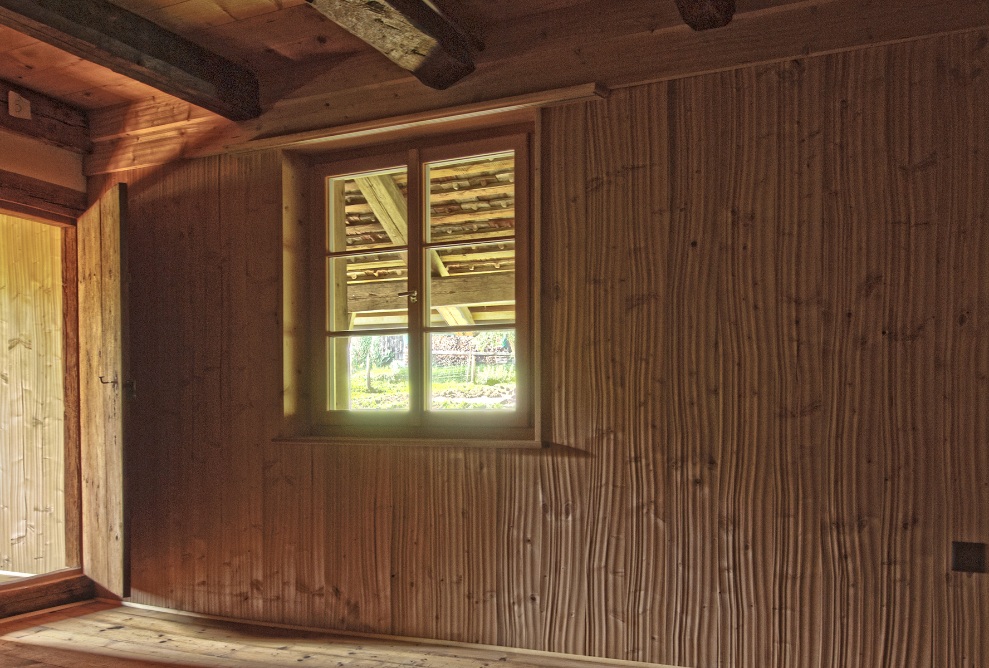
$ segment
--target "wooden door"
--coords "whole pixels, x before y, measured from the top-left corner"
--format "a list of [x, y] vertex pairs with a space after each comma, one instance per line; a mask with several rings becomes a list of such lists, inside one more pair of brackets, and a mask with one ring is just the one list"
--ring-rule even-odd
[[126, 186], [119, 183], [102, 196], [77, 222], [81, 452], [83, 549], [82, 556], [84, 573], [96, 583], [99, 594], [120, 597], [129, 596], [129, 571], [124, 490], [124, 457], [126, 401], [133, 388], [129, 383], [126, 326], [127, 265], [123, 235], [126, 211]]

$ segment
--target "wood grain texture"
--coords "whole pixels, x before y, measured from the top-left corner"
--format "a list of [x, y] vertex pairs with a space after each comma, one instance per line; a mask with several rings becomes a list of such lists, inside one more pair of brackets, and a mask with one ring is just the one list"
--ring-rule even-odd
[[[938, 277], [947, 287], [936, 337], [944, 343], [938, 347], [934, 363], [941, 371], [937, 417], [943, 426], [939, 446], [944, 450], [942, 534], [946, 540], [987, 542], [989, 520], [979, 509], [989, 490], [989, 453], [984, 445], [989, 437], [989, 415], [983, 406], [985, 389], [989, 379], [989, 339], [986, 335], [987, 319], [985, 312], [989, 232], [983, 223], [989, 219], [989, 202], [983, 190], [989, 179], [989, 156], [983, 148], [989, 140], [989, 110], [981, 101], [989, 90], [989, 81], [983, 71], [989, 61], [986, 33], [973, 33], [947, 44], [947, 56], [943, 65], [955, 82], [956, 94], [949, 99], [936, 100], [937, 124], [955, 129], [938, 148], [938, 155], [949, 154], [952, 160], [939, 160], [939, 187], [933, 194], [939, 215], [958, 221], [957, 234], [944, 239], [945, 250]], [[989, 614], [989, 581], [983, 576], [951, 572], [942, 583], [948, 606], [935, 617], [934, 660], [949, 665], [978, 665], [989, 662], [989, 628], [983, 623], [974, 623]], [[948, 281], [957, 270], [965, 271], [966, 281]], [[936, 557], [948, 561], [939, 550]]]
[[20, 579], [14, 582], [3, 580], [4, 586], [0, 587], [0, 618], [8, 617], [91, 599], [95, 596], [94, 582], [81, 573], [81, 569], [73, 569], [32, 578]]
[[735, 0], [677, 0], [676, 4], [685, 23], [695, 30], [705, 30], [722, 27], [730, 22], [736, 11]]
[[[685, 30], [675, 3], [638, 0], [609, 3], [543, 0], [510, 7], [463, 9], [463, 3], [446, 3], [453, 12], [479, 16], [486, 44], [474, 73], [445, 91], [433, 91], [377, 53], [370, 50], [336, 26], [304, 6], [293, 6], [234, 22], [229, 15], [215, 27], [183, 28], [184, 33], [240, 62], [249, 62], [261, 75], [264, 113], [256, 120], [222, 128], [194, 117], [185, 137], [174, 128], [156, 135], [148, 133], [160, 119], [156, 114], [135, 114], [120, 133], [139, 135], [99, 141], [86, 169], [90, 174], [163, 163], [177, 158], [222, 153], [229, 147], [287, 135], [327, 134], [327, 129], [378, 123], [419, 115], [434, 115], [450, 109], [594, 82], [611, 89], [773, 62], [778, 62], [983, 27], [989, 23], [989, 7], [964, 0], [900, 0], [893, 11], [886, 4], [839, 0], [816, 2], [788, 0], [748, 0], [739, 3], [736, 20], [713, 33]], [[160, 18], [184, 12], [222, 13], [207, 0], [190, 0], [146, 14]], [[118, 108], [108, 111], [110, 126], [120, 120]], [[104, 126], [102, 109], [94, 114], [94, 126]], [[4, 60], [0, 56], [0, 75], [16, 80], [4, 70]], [[322, 20], [315, 26], [306, 16]], [[43, 60], [56, 62], [50, 53]]]
[[0, 538], [0, 570], [37, 574], [66, 568], [65, 423], [65, 399], [63, 329], [62, 231], [56, 227], [0, 214]]
[[[263, 618], [266, 599], [279, 589], [264, 578], [265, 503], [262, 496], [266, 448], [281, 422], [282, 336], [279, 318], [281, 293], [281, 164], [276, 153], [189, 162], [165, 173], [131, 172], [131, 241], [133, 266], [142, 268], [132, 276], [133, 305], [132, 344], [142, 354], [133, 360], [139, 398], [134, 403], [135, 485], [134, 508], [159, 508], [152, 523], [146, 515], [134, 516], [133, 561], [134, 595], [138, 600], [254, 619]], [[272, 389], [278, 395], [276, 412], [270, 404]], [[105, 185], [93, 182], [94, 195]], [[280, 494], [276, 500], [288, 503], [290, 499]]]
[[55, 222], [65, 225], [74, 224], [75, 220], [86, 208], [85, 194], [68, 188], [4, 170], [0, 170], [0, 205], [6, 209], [48, 222]]
[[307, 0], [310, 6], [365, 42], [428, 86], [441, 90], [447, 88], [475, 70], [472, 52], [472, 46], [462, 29], [427, 3], [417, 0], [387, 0], [375, 3], [366, 3], [359, 0]]
[[[12, 87], [8, 82], [0, 81], [0, 126], [7, 130], [38, 139], [49, 144], [65, 148], [84, 154], [91, 148], [87, 118], [85, 114], [80, 110], [43, 95], [18, 87]], [[30, 120], [11, 116], [9, 106], [9, 96], [12, 91], [30, 102]]]
[[606, 101], [550, 109], [541, 115], [544, 274], [551, 448], [525, 452], [272, 443], [283, 427], [281, 193], [287, 176], [277, 152], [179, 162], [163, 170], [128, 171], [135, 201], [129, 231], [139, 262], [133, 298], [139, 386], [141, 488], [135, 496], [135, 600], [246, 618], [464, 640], [686, 666], [980, 666], [989, 654], [986, 579], [948, 571], [950, 541], [989, 541], [986, 380], [989, 376], [989, 192], [988, 34], [976, 31], [821, 57], [753, 67], [616, 91]]
[[225, 619], [205, 618], [131, 606], [117, 607], [102, 600], [0, 623], [0, 662], [9, 667], [122, 668], [181, 666], [204, 667], [253, 667], [294, 666], [300, 663], [317, 668], [394, 668], [398, 666], [432, 666], [436, 668], [484, 668], [496, 665], [506, 668], [555, 668], [615, 666], [630, 668], [670, 668], [651, 664], [590, 660], [574, 656], [514, 650], [464, 643], [419, 642], [408, 638], [320, 633], [310, 629], [249, 625]]
[[128, 300], [128, 267], [126, 249], [126, 186], [118, 185], [112, 188], [81, 216], [76, 226], [78, 283], [79, 335], [79, 378], [82, 526], [82, 562], [84, 571], [106, 595], [120, 597], [128, 595], [130, 573], [125, 491], [126, 385], [131, 380], [129, 365], [129, 340], [127, 324]]
[[3, 0], [0, 4], [0, 23], [74, 55], [234, 120], [248, 120], [260, 115], [257, 79], [249, 70], [195, 43], [168, 31], [136, 14], [102, 0], [79, 0], [69, 3], [52, 0], [40, 2], [22, 2], [18, 0]]
[[63, 296], [64, 422], [64, 471], [66, 567], [79, 567], [82, 563], [81, 456], [80, 437], [79, 359], [78, 260], [75, 227], [62, 229]]

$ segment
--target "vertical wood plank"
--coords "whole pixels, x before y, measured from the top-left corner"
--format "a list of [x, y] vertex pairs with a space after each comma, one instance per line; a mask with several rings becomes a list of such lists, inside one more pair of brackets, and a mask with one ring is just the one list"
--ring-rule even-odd
[[[945, 524], [945, 550], [951, 541], [989, 542], [989, 517], [982, 511], [989, 488], [989, 409], [986, 405], [989, 385], [989, 313], [989, 198], [986, 193], [989, 176], [989, 111], [984, 102], [989, 91], [986, 69], [989, 64], [989, 32], [977, 31], [949, 41], [940, 83], [952, 93], [939, 107], [938, 126], [943, 129], [945, 145], [938, 147], [942, 175], [937, 195], [942, 219], [952, 224], [947, 240], [948, 250], [941, 259], [941, 269], [949, 278], [950, 297], [942, 308], [945, 346], [937, 351], [944, 366], [944, 435], [936, 446], [945, 452], [945, 498], [940, 517]], [[946, 665], [979, 666], [989, 662], [989, 626], [984, 622], [989, 614], [989, 582], [986, 575], [947, 572], [944, 613], [933, 631], [937, 661]], [[944, 568], [949, 568], [949, 554], [944, 555]]]
[[[394, 572], [392, 564], [392, 520], [395, 512], [392, 499], [393, 481], [393, 464], [390, 456], [379, 449], [361, 449], [338, 451], [322, 449], [314, 453], [313, 484], [314, 521], [331, 529], [326, 534], [315, 538], [318, 558], [315, 563], [326, 584], [323, 618], [330, 620], [335, 627], [357, 630], [392, 628], [392, 595]], [[332, 484], [338, 472], [344, 472], [353, 482], [353, 486]]]
[[[670, 473], [667, 499], [671, 520], [670, 560], [665, 575], [673, 584], [671, 595], [674, 614], [668, 656], [673, 664], [702, 665], [716, 662], [721, 650], [718, 629], [718, 582], [719, 522], [717, 492], [720, 486], [726, 421], [722, 415], [720, 368], [724, 334], [718, 326], [719, 274], [726, 259], [723, 235], [726, 215], [723, 187], [727, 174], [721, 155], [694, 147], [727, 143], [732, 137], [716, 134], [722, 127], [716, 103], [706, 98], [714, 90], [722, 104], [727, 93], [715, 82], [727, 80], [723, 77], [678, 82], [671, 88], [670, 121], [671, 234], [669, 238], [667, 267], [670, 292], [663, 318], [669, 325], [671, 364], [663, 399], [668, 427], [666, 446]], [[696, 197], [701, 192], [719, 193], [708, 198]], [[728, 380], [726, 393], [734, 389]]]
[[[788, 504], [780, 514], [785, 533], [781, 536], [778, 591], [774, 604], [778, 632], [776, 654], [779, 665], [825, 666], [822, 655], [831, 637], [826, 624], [828, 601], [824, 595], [822, 529], [828, 523], [819, 501], [827, 488], [825, 426], [831, 414], [825, 404], [824, 375], [830, 348], [824, 332], [835, 311], [832, 292], [824, 277], [829, 267], [823, 249], [827, 231], [823, 213], [825, 193], [824, 184], [825, 144], [822, 130], [827, 112], [821, 111], [821, 101], [826, 89], [826, 69], [792, 61], [777, 69], [781, 83], [793, 93], [779, 97], [780, 118], [779, 191], [776, 200], [779, 263], [775, 266], [779, 292], [777, 322], [781, 332], [792, 331], [790, 336], [782, 335], [778, 344], [780, 373], [779, 445], [781, 482]], [[823, 605], [802, 605], [793, 602], [822, 601]]]
[[220, 297], [221, 330], [220, 340], [221, 406], [223, 411], [220, 450], [227, 491], [219, 504], [221, 523], [225, 527], [218, 544], [221, 561], [220, 581], [210, 584], [211, 593], [221, 591], [220, 607], [237, 610], [237, 616], [246, 619], [262, 619], [264, 607], [262, 501], [258, 488], [261, 477], [264, 449], [280, 427], [280, 413], [270, 401], [272, 388], [281, 388], [281, 333], [279, 321], [281, 290], [281, 161], [275, 152], [238, 157], [223, 157], [219, 163], [220, 206], [218, 235], [222, 249], [221, 264], [225, 281]]
[[141, 218], [130, 225], [144, 264], [132, 303], [144, 310], [133, 338], [147, 348], [137, 365], [152, 390], [141, 403], [145, 488], [140, 493], [140, 600], [224, 614], [341, 628], [466, 640], [685, 665], [758, 665], [814, 667], [981, 665], [988, 653], [984, 578], [947, 572], [950, 540], [986, 541], [986, 487], [987, 281], [986, 37], [978, 31], [617, 91], [605, 102], [546, 110], [543, 126], [544, 238], [551, 448], [536, 453], [346, 448], [333, 450], [268, 443], [284, 420], [280, 263], [282, 165], [274, 154], [180, 162], [163, 173], [132, 173]]
[[470, 638], [489, 637], [496, 607], [494, 576], [496, 571], [492, 534], [497, 528], [494, 454], [423, 449], [389, 453], [395, 459], [392, 480], [393, 527], [391, 539], [391, 625], [397, 634], [424, 637], [441, 632], [457, 641], [476, 642]]
[[82, 562], [81, 462], [80, 439], [78, 305], [78, 260], [75, 228], [63, 228], [62, 233], [63, 348], [64, 404], [64, 469], [63, 473], [65, 495], [65, 565], [69, 567], [80, 567]]
[[[576, 416], [596, 417], [586, 403], [597, 399], [576, 390], [593, 373], [591, 360], [582, 355], [570, 358], [572, 352], [585, 350], [594, 334], [581, 326], [584, 308], [594, 308], [595, 302], [588, 296], [601, 272], [593, 267], [582, 235], [565, 228], [568, 221], [584, 221], [587, 209], [585, 185], [593, 175], [586, 142], [561, 142], [554, 138], [570, 132], [583, 137], [587, 130], [589, 109], [579, 106], [549, 110], [545, 116], [546, 162], [549, 166], [548, 189], [542, 194], [549, 199], [543, 214], [544, 240], [551, 237], [557, 245], [550, 252], [551, 266], [544, 279], [552, 281], [555, 302], [550, 308], [549, 322], [553, 337], [546, 345], [548, 364], [552, 366], [551, 442], [562, 445], [571, 456], [538, 461], [538, 507], [529, 506], [528, 513], [534, 515], [533, 532], [539, 539], [534, 574], [542, 580], [533, 606], [525, 608], [529, 621], [519, 627], [527, 630], [535, 647], [557, 650], [571, 646], [579, 653], [586, 652], [588, 579], [586, 520], [588, 509], [580, 491], [586, 487], [587, 459], [595, 444], [590, 440], [608, 436], [604, 434], [586, 434]], [[520, 465], [504, 467], [508, 473], [526, 471]]]
[[83, 530], [83, 570], [106, 595], [120, 597], [129, 594], [129, 573], [124, 492], [125, 423], [124, 386], [129, 377], [125, 318], [127, 305], [127, 261], [122, 233], [126, 220], [126, 187], [122, 184], [109, 189], [79, 220], [77, 226], [79, 289], [80, 402]]

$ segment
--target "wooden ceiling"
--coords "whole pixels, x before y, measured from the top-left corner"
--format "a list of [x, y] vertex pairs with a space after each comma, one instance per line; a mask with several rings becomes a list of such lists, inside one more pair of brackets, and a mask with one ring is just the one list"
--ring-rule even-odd
[[[162, 164], [175, 159], [270, 145], [296, 145], [301, 139], [364, 132], [368, 127], [432, 121], [529, 100], [528, 105], [583, 99], [610, 89], [728, 69], [748, 64], [786, 60], [980, 27], [989, 24], [989, 5], [965, 0], [898, 0], [895, 12], [884, 3], [863, 3], [857, 0], [671, 0], [432, 0], [432, 4], [484, 47], [474, 58], [474, 71], [445, 90], [435, 90], [332, 21], [305, 0], [109, 0], [115, 4], [247, 70], [258, 80], [261, 116], [235, 123], [120, 74], [5, 27], [0, 27], [0, 80], [51, 97], [87, 112], [91, 141], [84, 164], [88, 175]], [[710, 7], [715, 25], [727, 6], [736, 11], [728, 26], [695, 32], [683, 22], [692, 18], [682, 8]], [[27, 0], [0, 0], [0, 6], [22, 5]], [[59, 4], [67, 0], [38, 0], [38, 4]], [[388, 0], [424, 6], [418, 0]]]
[[[352, 56], [373, 53], [372, 48], [308, 6], [305, 0], [113, 0], [114, 4], [135, 13], [232, 61], [244, 65], [258, 76], [262, 87], [262, 98], [270, 104], [286, 89], [286, 80], [293, 82], [305, 77], [305, 72], [317, 72]], [[162, 97], [158, 90], [0, 25], [0, 79], [20, 85], [85, 110], [90, 110]], [[442, 8], [471, 32], [481, 33], [485, 27], [541, 12], [579, 4], [584, 0], [507, 0], [495, 3], [466, 0]]]

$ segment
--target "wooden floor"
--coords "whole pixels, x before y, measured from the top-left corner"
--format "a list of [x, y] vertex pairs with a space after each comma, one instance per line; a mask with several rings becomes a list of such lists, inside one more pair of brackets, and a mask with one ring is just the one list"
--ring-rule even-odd
[[574, 668], [610, 665], [653, 666], [657, 664], [609, 662], [460, 645], [455, 647], [390, 640], [345, 637], [211, 620], [96, 601], [0, 623], [0, 666], [7, 668], [129, 668], [156, 666], [216, 667], [227, 666], [289, 666], [386, 668], [405, 666], [439, 668], [477, 668], [497, 666], [503, 668]]

